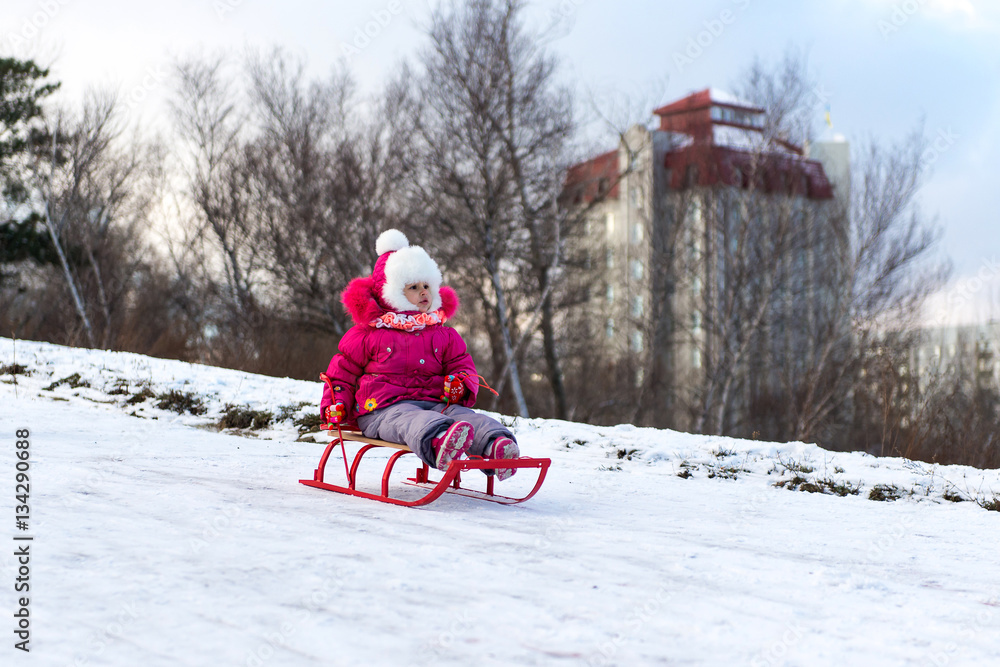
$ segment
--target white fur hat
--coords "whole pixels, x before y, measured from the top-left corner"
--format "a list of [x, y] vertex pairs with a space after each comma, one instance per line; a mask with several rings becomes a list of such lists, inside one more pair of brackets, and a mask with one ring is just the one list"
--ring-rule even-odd
[[406, 285], [418, 282], [427, 282], [431, 293], [431, 312], [441, 308], [440, 288], [442, 281], [442, 273], [432, 258], [420, 246], [410, 246], [404, 234], [397, 229], [389, 229], [382, 233], [376, 241], [376, 251], [379, 256], [372, 274], [374, 281], [373, 288], [382, 301], [393, 309], [400, 312], [418, 310], [406, 297], [403, 291]]

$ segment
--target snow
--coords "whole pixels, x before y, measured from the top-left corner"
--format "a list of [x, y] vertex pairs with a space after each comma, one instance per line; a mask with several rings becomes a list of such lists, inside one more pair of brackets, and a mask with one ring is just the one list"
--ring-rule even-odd
[[760, 132], [739, 127], [712, 124], [714, 145], [749, 152], [765, 152], [773, 154], [781, 154], [798, 158], [798, 154], [791, 150], [787, 146], [775, 141], [767, 142]]
[[747, 108], [754, 108], [754, 105], [724, 90], [716, 88], [710, 88], [710, 98], [713, 102]]
[[[214, 429], [227, 402], [272, 410], [309, 401], [297, 414], [316, 409], [320, 385], [132, 355], [0, 339], [0, 366], [25, 365], [31, 375], [0, 374], [6, 489], [0, 513], [14, 538], [13, 441], [16, 428], [31, 429], [31, 523], [31, 591], [31, 655], [6, 647], [3, 664], [70, 665], [790, 665], [994, 665], [999, 655], [1000, 571], [995, 548], [1000, 515], [978, 506], [1000, 492], [1000, 472], [824, 451], [810, 444], [752, 442], [628, 426], [600, 427], [548, 420], [517, 420], [514, 426], [523, 454], [552, 458], [550, 473], [538, 495], [523, 505], [505, 506], [449, 495], [423, 509], [403, 508], [309, 488], [296, 481], [311, 476], [323, 446], [302, 440], [290, 420], [253, 433]], [[206, 414], [197, 416], [126, 404], [127, 394], [108, 393], [125, 380], [132, 395], [142, 381], [159, 393], [173, 388], [205, 397]], [[861, 493], [842, 497], [775, 487], [796, 477], [856, 485]], [[0, 557], [8, 633], [13, 627], [15, 561], [8, 546]], [[876, 484], [890, 485], [903, 496], [893, 503], [867, 499]], [[77, 372], [91, 387], [46, 387]], [[503, 485], [528, 484], [523, 472]]]

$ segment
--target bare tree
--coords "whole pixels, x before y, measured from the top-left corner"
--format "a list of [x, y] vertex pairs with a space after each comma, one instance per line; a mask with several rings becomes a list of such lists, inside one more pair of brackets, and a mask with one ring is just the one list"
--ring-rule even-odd
[[825, 420], [836, 413], [865, 377], [860, 371], [867, 350], [886, 345], [882, 340], [887, 331], [913, 331], [918, 326], [924, 300], [944, 283], [951, 268], [932, 254], [940, 232], [921, 216], [914, 203], [925, 170], [921, 158], [924, 141], [919, 131], [900, 144], [885, 149], [874, 142], [863, 148], [859, 159], [855, 161], [850, 209], [837, 212], [831, 223], [847, 230], [847, 243], [840, 246], [841, 255], [830, 259], [838, 264], [837, 290], [827, 295], [824, 315], [817, 330], [818, 338], [801, 376], [787, 380], [795, 393], [793, 438], [808, 439], [821, 434]]
[[261, 229], [252, 209], [252, 173], [242, 146], [245, 117], [237, 105], [237, 92], [225, 71], [225, 58], [217, 57], [210, 60], [194, 58], [176, 63], [175, 73], [177, 97], [171, 104], [175, 128], [188, 149], [183, 164], [189, 198], [194, 207], [195, 224], [189, 243], [196, 240], [218, 246], [223, 278], [221, 299], [238, 318], [245, 318], [257, 310], [256, 286], [262, 278]]
[[190, 220], [183, 242], [174, 246], [174, 263], [190, 284], [203, 286], [209, 310], [206, 344], [217, 362], [266, 372], [289, 367], [313, 368], [318, 357], [329, 353], [329, 337], [341, 335], [351, 324], [340, 304], [340, 292], [350, 279], [371, 271], [376, 237], [384, 227], [402, 226], [409, 214], [402, 199], [411, 163], [405, 126], [407, 86], [398, 80], [368, 106], [371, 115], [362, 118], [356, 110], [367, 102], [356, 98], [353, 82], [345, 70], [336, 67], [325, 80], [309, 80], [303, 63], [277, 48], [267, 54], [250, 51], [245, 58], [246, 90], [241, 90], [222, 58], [188, 60], [177, 65], [178, 100], [174, 107], [175, 125], [188, 150], [181, 162], [188, 191], [179, 208]]
[[[948, 272], [947, 265], [934, 259], [933, 250], [940, 232], [921, 215], [914, 202], [925, 173], [922, 132], [918, 130], [896, 146], [884, 147], [873, 141], [857, 150], [851, 168], [851, 182], [838, 185], [850, 189], [796, 221], [785, 259], [792, 281], [776, 294], [787, 303], [769, 323], [793, 337], [785, 355], [764, 356], [770, 369], [758, 366], [754, 374], [773, 377], [763, 392], [785, 415], [777, 420], [785, 423], [769, 436], [832, 442], [847, 433], [852, 399], [859, 391], [872, 348], [884, 347], [881, 338], [886, 331], [913, 331], [927, 295], [940, 287]], [[773, 69], [757, 61], [743, 76], [739, 94], [767, 111], [763, 133], [769, 140], [789, 145], [812, 140], [811, 120], [819, 99], [804, 58], [792, 50]]]
[[155, 195], [158, 178], [155, 159], [148, 153], [151, 149], [136, 137], [126, 140], [124, 127], [118, 115], [116, 96], [112, 93], [88, 93], [79, 116], [63, 110], [54, 114], [45, 133], [48, 143], [34, 147], [33, 188], [55, 251], [59, 258], [64, 281], [88, 344], [107, 348], [114, 345], [128, 304], [127, 296], [134, 288], [130, 280], [149, 257], [142, 235]]
[[555, 288], [561, 270], [565, 212], [557, 206], [567, 163], [566, 148], [574, 128], [569, 95], [553, 80], [556, 64], [525, 29], [521, 17], [524, 4], [518, 0], [474, 0], [433, 14], [430, 32], [431, 45], [421, 58], [425, 72], [420, 84], [420, 114], [416, 129], [422, 145], [418, 198], [432, 211], [426, 228], [445, 231], [440, 242], [450, 251], [449, 261], [460, 270], [464, 290], [478, 295], [485, 308], [495, 371], [501, 376], [500, 385], [510, 387], [519, 415], [528, 416], [520, 366], [529, 336], [540, 327], [544, 360], [558, 414], [567, 412], [557, 340]]
[[371, 270], [375, 240], [382, 229], [400, 225], [405, 212], [401, 199], [408, 175], [408, 135], [399, 119], [407, 114], [405, 85], [399, 81], [390, 85], [384, 95], [371, 105], [371, 117], [361, 120], [350, 110], [357, 105], [353, 83], [345, 71], [336, 70], [326, 81], [308, 83], [304, 78], [304, 64], [291, 62], [280, 50], [265, 57], [251, 55], [248, 64], [251, 108], [259, 133], [247, 149], [259, 195], [258, 209], [263, 218], [268, 256], [267, 268], [289, 312], [301, 326], [342, 334], [350, 324], [340, 308], [340, 292], [351, 278]]

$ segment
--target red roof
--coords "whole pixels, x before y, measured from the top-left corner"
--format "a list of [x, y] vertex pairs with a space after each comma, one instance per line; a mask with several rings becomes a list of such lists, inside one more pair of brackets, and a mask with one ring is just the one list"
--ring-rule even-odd
[[654, 110], [652, 114], [661, 116], [676, 113], [697, 110], [717, 106], [725, 106], [759, 112], [764, 112], [764, 110], [745, 103], [738, 103], [731, 100], [713, 99], [711, 87], [691, 94], [686, 97]]
[[609, 188], [606, 197], [613, 199], [617, 199], [619, 195], [619, 155], [617, 149], [597, 156], [587, 161], [572, 166], [568, 170], [565, 183], [567, 195], [576, 203], [583, 201], [592, 201], [600, 195], [603, 188]]
[[802, 196], [812, 200], [833, 199], [832, 187], [826, 175], [821, 162], [802, 158], [796, 155], [773, 153], [758, 155], [746, 151], [728, 147], [696, 144], [665, 154], [664, 165], [670, 175], [669, 188], [682, 189], [689, 186], [707, 186], [726, 185], [746, 188], [751, 187], [767, 192], [780, 192]]
[[[758, 188], [768, 192], [785, 192], [813, 199], [830, 199], [833, 195], [831, 186], [820, 161], [803, 159], [801, 148], [780, 138], [774, 140], [774, 149], [763, 153], [740, 138], [761, 135], [760, 128], [722, 120], [713, 120], [710, 110], [712, 106], [726, 106], [755, 114], [765, 112], [724, 93], [707, 88], [655, 110], [655, 114], [661, 116], [661, 130], [691, 138], [664, 155], [664, 165], [670, 172], [670, 188], [679, 189], [692, 185], [710, 186], [721, 185]], [[608, 198], [619, 198], [619, 154], [616, 149], [569, 168], [563, 198], [575, 204], [592, 201], [607, 189]], [[717, 141], [717, 131], [737, 132], [732, 141]]]

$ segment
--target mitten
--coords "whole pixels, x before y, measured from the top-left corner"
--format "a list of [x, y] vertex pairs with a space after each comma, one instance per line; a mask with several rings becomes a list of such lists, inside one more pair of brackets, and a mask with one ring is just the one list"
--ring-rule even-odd
[[444, 393], [441, 399], [447, 403], [456, 403], [460, 401], [465, 394], [467, 390], [462, 378], [467, 374], [461, 373], [458, 375], [451, 374], [445, 377], [444, 386]]
[[326, 422], [332, 424], [339, 424], [343, 422], [346, 415], [345, 406], [343, 402], [337, 402], [326, 407]]

